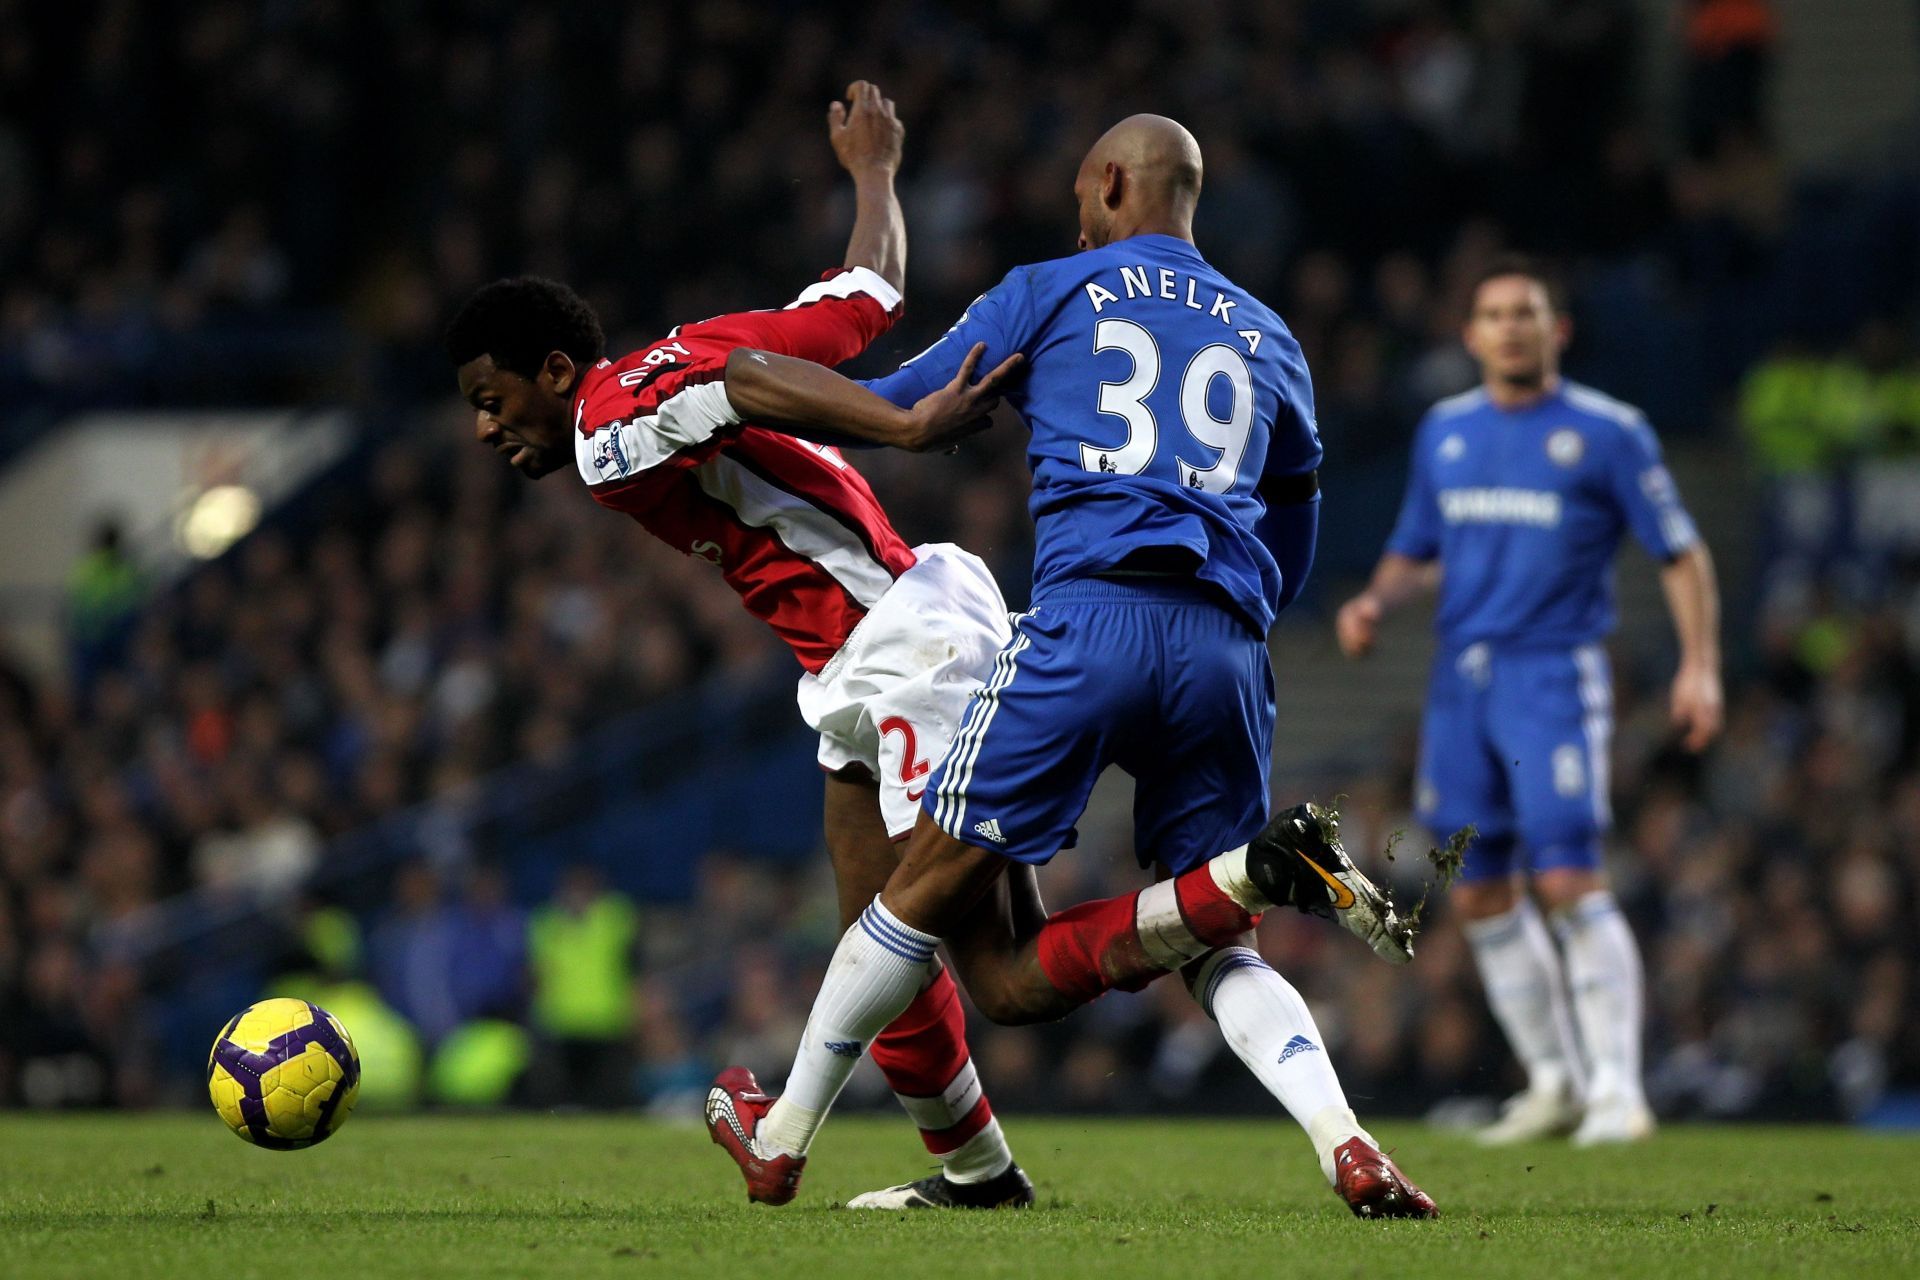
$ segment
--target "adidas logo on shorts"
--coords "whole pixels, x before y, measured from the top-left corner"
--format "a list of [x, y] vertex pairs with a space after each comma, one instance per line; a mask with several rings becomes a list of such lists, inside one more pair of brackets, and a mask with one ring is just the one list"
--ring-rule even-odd
[[1002, 832], [996, 818], [986, 820], [975, 824], [973, 829], [976, 833], [997, 844], [1006, 844], [1006, 837]]

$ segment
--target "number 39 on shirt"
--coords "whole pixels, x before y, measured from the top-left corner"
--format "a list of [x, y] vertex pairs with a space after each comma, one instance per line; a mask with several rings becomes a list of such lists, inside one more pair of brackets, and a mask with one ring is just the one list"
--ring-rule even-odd
[[[1180, 374], [1178, 405], [1190, 446], [1176, 445], [1175, 461], [1180, 485], [1222, 495], [1233, 490], [1254, 420], [1252, 374], [1242, 353], [1227, 344], [1211, 344], [1195, 353]], [[1161, 352], [1151, 332], [1132, 320], [1110, 317], [1097, 322], [1094, 351], [1119, 350], [1130, 356], [1134, 367], [1123, 381], [1100, 383], [1097, 411], [1123, 419], [1127, 426], [1127, 438], [1117, 448], [1082, 442], [1080, 449], [1082, 467], [1089, 471], [1127, 475], [1144, 473], [1159, 452], [1161, 426], [1145, 400], [1159, 384], [1163, 371]], [[1214, 384], [1225, 381], [1227, 416], [1216, 417], [1211, 407], [1220, 403]]]

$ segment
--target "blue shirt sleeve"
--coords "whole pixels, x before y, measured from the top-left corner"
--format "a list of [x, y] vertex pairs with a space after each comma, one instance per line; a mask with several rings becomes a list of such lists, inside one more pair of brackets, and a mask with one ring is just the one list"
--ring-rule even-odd
[[1278, 476], [1300, 475], [1318, 468], [1323, 460], [1324, 452], [1318, 430], [1314, 387], [1304, 356], [1290, 334], [1279, 348], [1280, 375], [1278, 411], [1263, 464], [1262, 481]]
[[909, 407], [928, 394], [952, 381], [973, 345], [984, 341], [988, 347], [975, 376], [985, 375], [1011, 354], [1023, 351], [1031, 329], [1030, 287], [1025, 268], [1018, 268], [990, 290], [977, 298], [937, 342], [905, 363], [897, 372], [864, 383], [869, 389], [899, 407]]
[[1284, 610], [1298, 596], [1310, 573], [1316, 550], [1321, 496], [1316, 492], [1309, 501], [1303, 502], [1270, 504], [1266, 512], [1256, 524], [1255, 533], [1274, 557], [1281, 573], [1281, 585], [1275, 611]]
[[1424, 422], [1416, 434], [1407, 486], [1396, 524], [1385, 546], [1385, 551], [1419, 561], [1432, 561], [1440, 555], [1441, 521], [1430, 470], [1428, 441], [1430, 433]]
[[1301, 501], [1280, 493], [1288, 480], [1313, 475], [1324, 457], [1317, 429], [1313, 388], [1303, 359], [1296, 353], [1283, 384], [1281, 414], [1292, 422], [1275, 424], [1276, 439], [1271, 440], [1263, 468], [1262, 491], [1267, 509], [1254, 526], [1255, 534], [1273, 556], [1282, 577], [1275, 611], [1283, 610], [1297, 598], [1308, 578], [1316, 554], [1321, 497], [1316, 478], [1311, 496]]
[[1658, 439], [1643, 418], [1621, 426], [1608, 456], [1608, 482], [1626, 524], [1649, 554], [1663, 561], [1671, 561], [1697, 543], [1700, 537], [1662, 460]]

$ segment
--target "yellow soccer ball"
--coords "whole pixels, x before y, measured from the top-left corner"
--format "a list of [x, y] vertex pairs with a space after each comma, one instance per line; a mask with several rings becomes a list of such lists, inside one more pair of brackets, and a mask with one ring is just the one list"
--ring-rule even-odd
[[276, 1150], [303, 1149], [326, 1139], [346, 1122], [357, 1099], [360, 1077], [359, 1055], [342, 1023], [309, 1001], [279, 998], [254, 1003], [230, 1020], [215, 1040], [208, 1062], [209, 1093], [217, 1113], [236, 1135], [258, 1146]]

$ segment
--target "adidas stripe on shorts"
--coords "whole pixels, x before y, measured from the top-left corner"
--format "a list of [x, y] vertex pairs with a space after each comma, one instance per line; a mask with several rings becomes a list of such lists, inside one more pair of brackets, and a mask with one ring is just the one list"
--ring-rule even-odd
[[921, 803], [943, 831], [969, 844], [1037, 865], [1078, 840], [1075, 825], [1102, 770], [1116, 764], [1135, 778], [1135, 854], [1143, 866], [1161, 862], [1177, 873], [1253, 837], [1265, 822], [1275, 709], [1273, 676], [1264, 640], [1208, 586], [1188, 579], [1130, 577], [1071, 581], [1043, 590], [1031, 612], [1016, 617], [1013, 634], [995, 657]]

